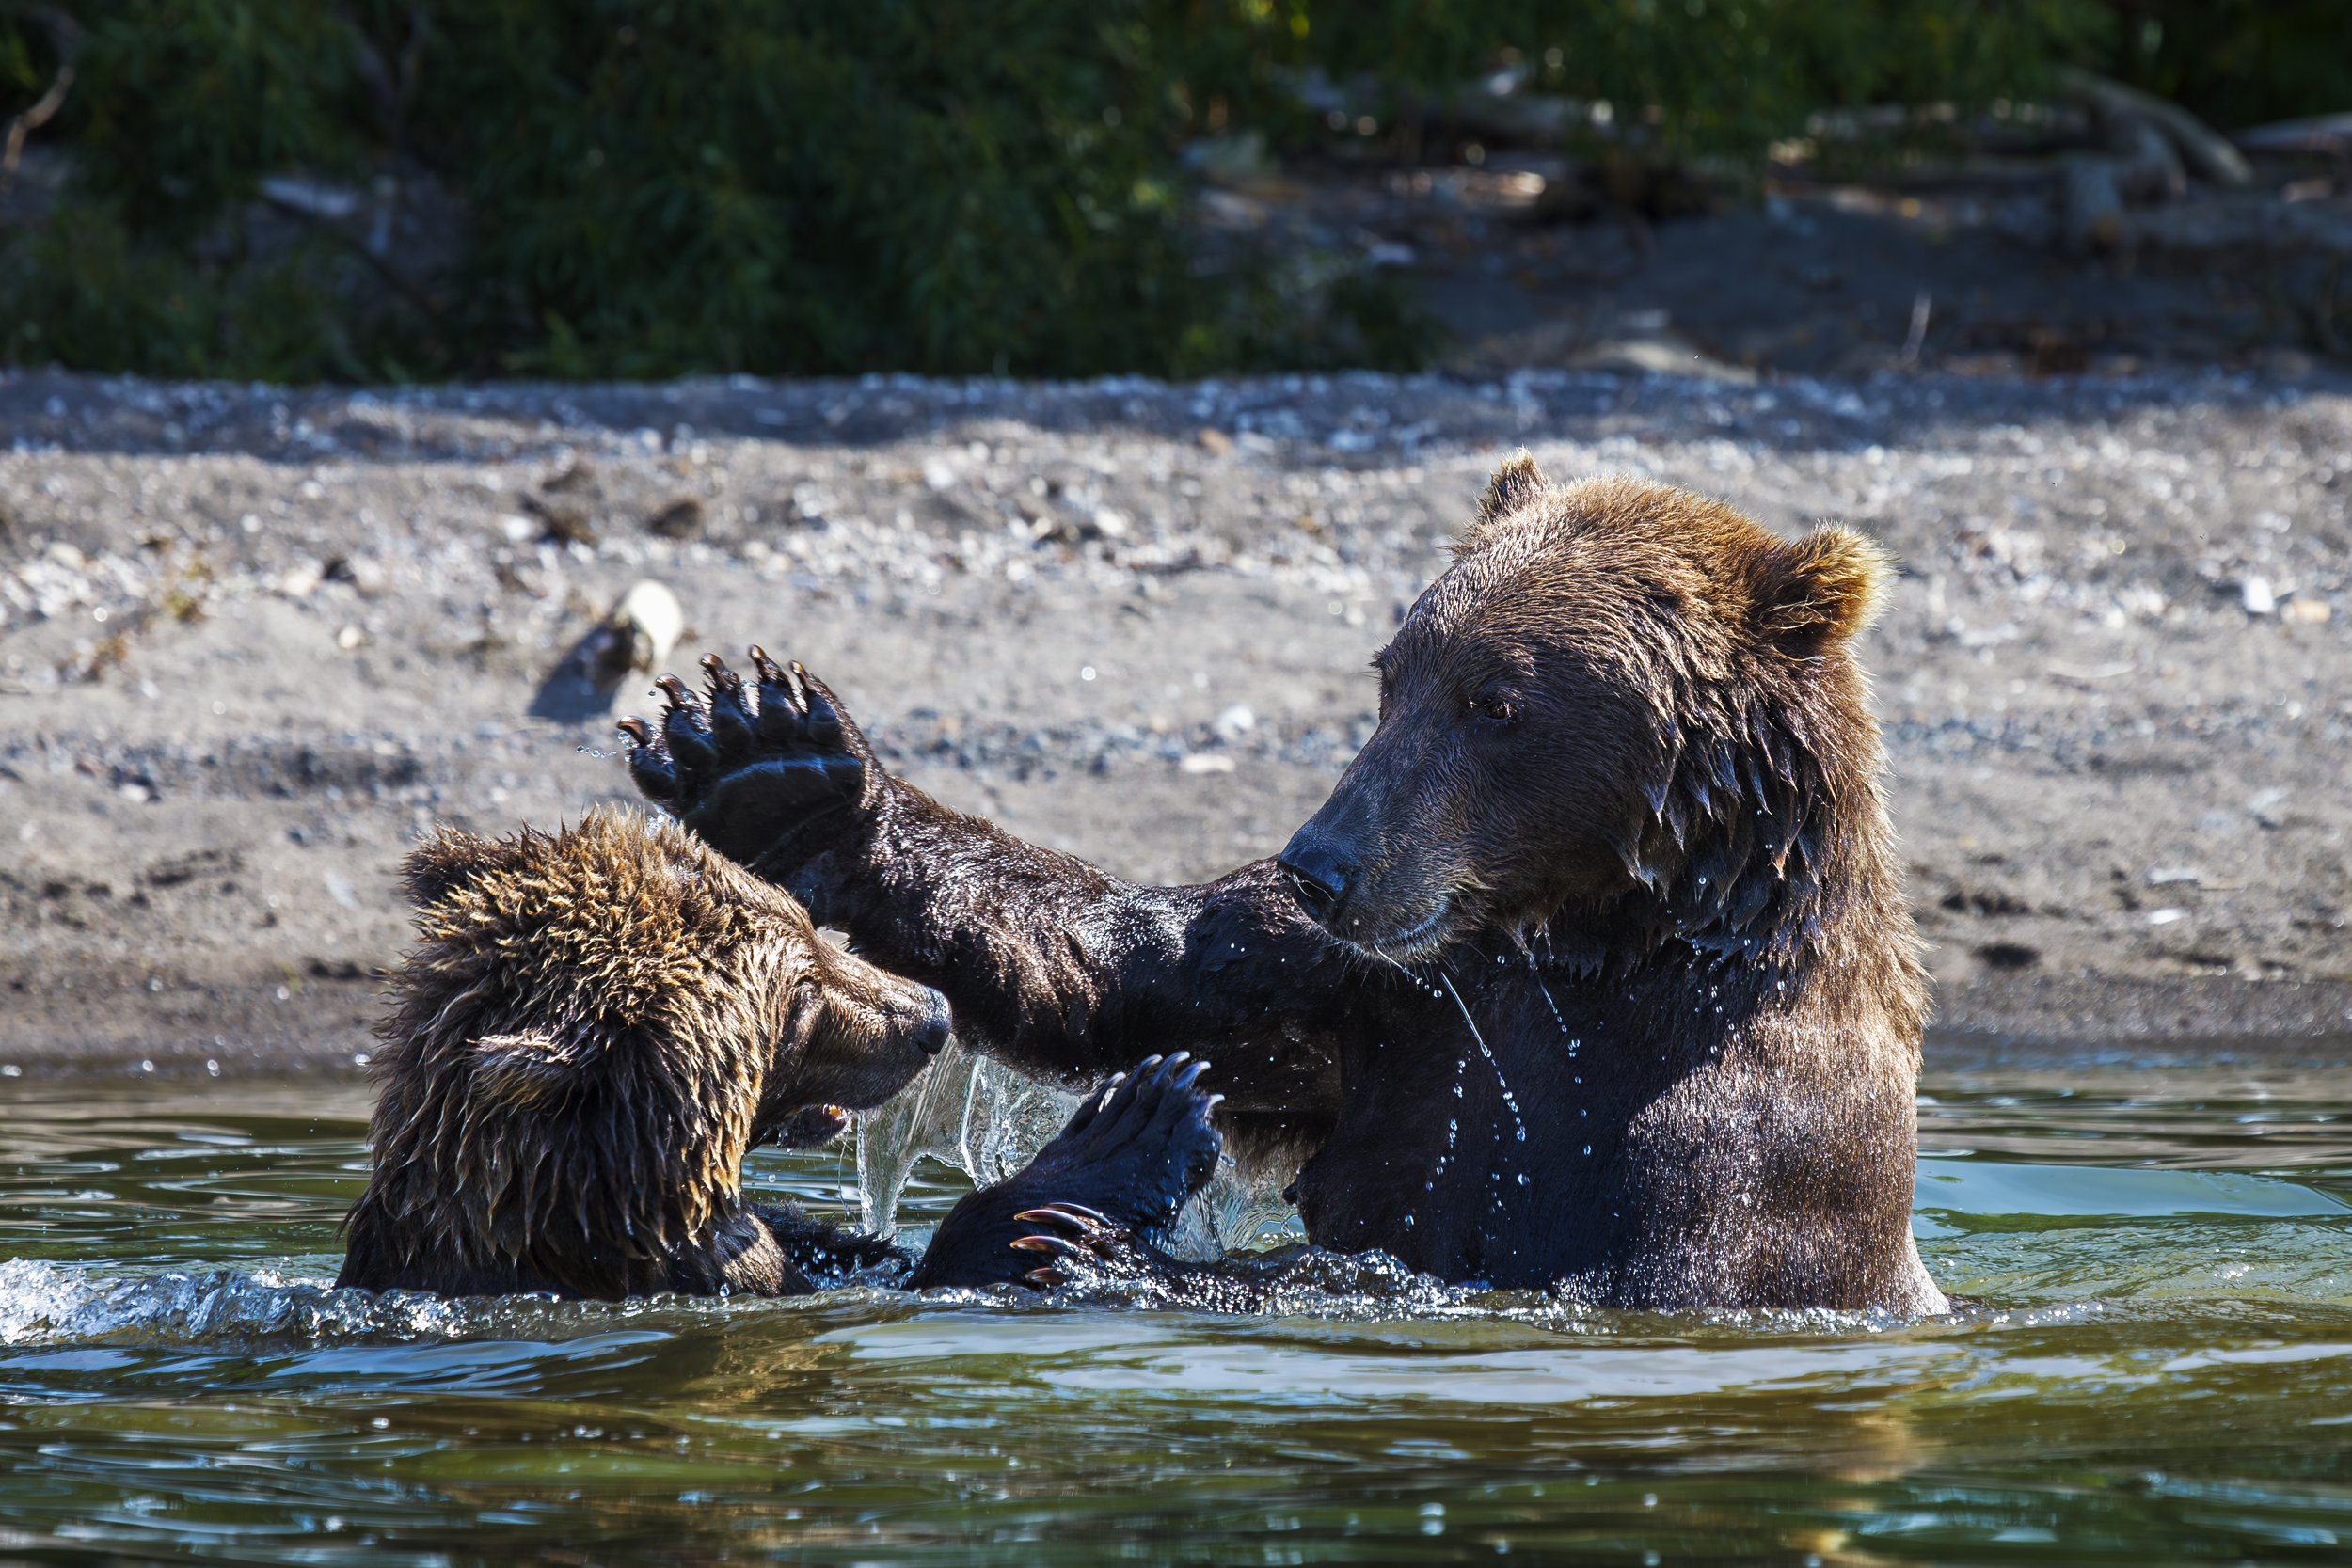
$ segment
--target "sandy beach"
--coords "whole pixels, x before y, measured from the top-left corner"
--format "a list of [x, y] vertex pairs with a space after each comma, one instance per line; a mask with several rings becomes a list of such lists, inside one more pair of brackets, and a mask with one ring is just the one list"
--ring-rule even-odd
[[375, 978], [406, 933], [394, 871], [407, 843], [436, 821], [493, 833], [631, 800], [611, 721], [656, 705], [633, 673], [606, 711], [549, 718], [548, 676], [633, 583], [667, 584], [686, 612], [668, 671], [755, 643], [807, 662], [844, 694], [891, 766], [948, 802], [1137, 879], [1196, 881], [1280, 848], [1372, 727], [1370, 657], [1427, 579], [1496, 457], [1525, 444], [1553, 476], [1628, 471], [1720, 495], [1784, 532], [1841, 519], [1882, 538], [1904, 562], [1888, 612], [1865, 641], [1893, 768], [1890, 795], [1939, 1007], [1930, 1053], [2341, 1055], [2351, 1043], [2352, 381], [2210, 376], [2003, 380], [1944, 376], [1739, 386], [1671, 376], [1537, 371], [1499, 380], [1361, 375], [1203, 383], [767, 382], [305, 390], [18, 373], [0, 388], [0, 1072], [357, 1074], [370, 1050]]

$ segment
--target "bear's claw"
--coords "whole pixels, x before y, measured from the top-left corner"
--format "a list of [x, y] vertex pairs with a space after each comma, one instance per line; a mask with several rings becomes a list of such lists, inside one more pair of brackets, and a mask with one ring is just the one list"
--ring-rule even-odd
[[[1179, 1053], [1149, 1058], [1085, 1100], [1057, 1136], [1021, 1171], [961, 1200], [941, 1226], [910, 1284], [912, 1289], [1018, 1281], [1039, 1284], [1101, 1280], [1173, 1278], [1179, 1266], [1156, 1251], [1157, 1243], [1215, 1172], [1222, 1143], [1210, 1115], [1222, 1097], [1202, 1093], [1196, 1083], [1208, 1065]], [[1042, 1270], [1031, 1271], [1022, 1254], [1042, 1254], [1053, 1260]]]
[[742, 680], [714, 655], [707, 655], [702, 661], [707, 683], [707, 705], [713, 738], [721, 756], [731, 760], [748, 752], [754, 741], [753, 716], [747, 705]]
[[678, 782], [675, 766], [645, 720], [633, 715], [622, 719], [615, 727], [631, 743], [628, 762], [631, 779], [642, 794], [657, 801], [667, 802], [677, 793]]
[[1016, 1214], [1017, 1221], [1047, 1227], [1040, 1232], [1023, 1237], [1010, 1243], [1016, 1249], [1044, 1256], [1054, 1260], [1025, 1273], [1025, 1280], [1041, 1289], [1160, 1280], [1168, 1272], [1165, 1263], [1124, 1227], [1080, 1204], [1061, 1201]]

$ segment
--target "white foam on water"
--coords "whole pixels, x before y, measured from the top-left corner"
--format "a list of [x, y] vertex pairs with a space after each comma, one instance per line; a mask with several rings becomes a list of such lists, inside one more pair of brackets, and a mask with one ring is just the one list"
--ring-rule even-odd
[[325, 1283], [286, 1278], [273, 1270], [168, 1272], [131, 1277], [103, 1277], [85, 1268], [13, 1259], [0, 1265], [0, 1346], [84, 1343], [176, 1343], [268, 1338], [304, 1342], [448, 1337], [461, 1327], [462, 1310], [452, 1301], [417, 1292], [339, 1291]]

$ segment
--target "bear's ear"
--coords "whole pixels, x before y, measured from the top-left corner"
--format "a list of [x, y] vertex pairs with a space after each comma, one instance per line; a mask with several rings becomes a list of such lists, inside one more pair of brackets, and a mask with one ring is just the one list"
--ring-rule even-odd
[[1475, 515], [1461, 536], [1458, 547], [1467, 548], [1477, 545], [1498, 524], [1524, 508], [1547, 491], [1549, 484], [1529, 451], [1522, 448], [1498, 467], [1478, 500]]
[[423, 841], [405, 859], [402, 881], [411, 900], [421, 909], [432, 906], [455, 890], [491, 873], [517, 867], [529, 857], [529, 846], [521, 839], [483, 839], [447, 826]]
[[1878, 544], [1843, 528], [1824, 527], [1793, 544], [1776, 546], [1766, 551], [1756, 564], [1756, 615], [1758, 630], [1770, 640], [1797, 653], [1811, 654], [1856, 634], [1873, 620], [1881, 610], [1893, 560]]
[[604, 1043], [598, 1034], [576, 1032], [570, 1039], [558, 1040], [543, 1033], [481, 1036], [472, 1045], [474, 1094], [507, 1109], [530, 1109], [560, 1099]]

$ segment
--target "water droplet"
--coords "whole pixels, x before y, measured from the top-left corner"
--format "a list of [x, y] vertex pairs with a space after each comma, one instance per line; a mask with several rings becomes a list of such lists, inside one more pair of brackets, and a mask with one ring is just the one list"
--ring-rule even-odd
[[1592, 1146], [1588, 1145], [1583, 1147], [1582, 1153], [1586, 1156], [1590, 1156], [1592, 1152]]

